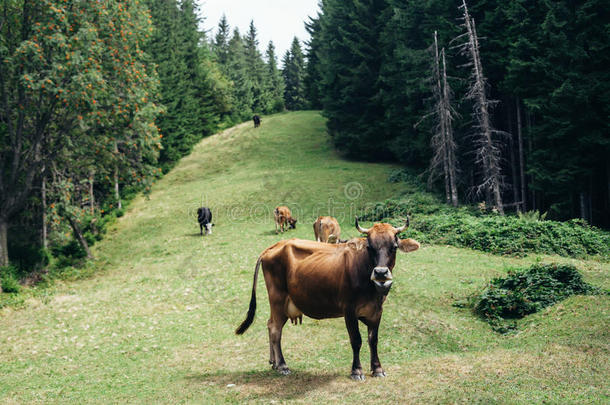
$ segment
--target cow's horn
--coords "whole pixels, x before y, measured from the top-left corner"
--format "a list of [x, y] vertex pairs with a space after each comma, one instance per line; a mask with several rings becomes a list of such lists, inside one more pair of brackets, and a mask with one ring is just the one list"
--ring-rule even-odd
[[368, 234], [369, 230], [369, 229], [364, 228], [360, 227], [359, 222], [358, 224], [358, 219], [356, 216], [355, 225], [356, 227], [359, 232], [366, 234]]
[[401, 227], [395, 228], [397, 234], [407, 229], [409, 226], [410, 221], [408, 216], [407, 215], [406, 224]]

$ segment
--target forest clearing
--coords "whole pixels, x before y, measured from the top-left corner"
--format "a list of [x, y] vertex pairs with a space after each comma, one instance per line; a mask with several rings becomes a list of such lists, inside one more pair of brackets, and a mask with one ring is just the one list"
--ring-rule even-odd
[[[405, 183], [387, 181], [396, 165], [350, 161], [339, 157], [325, 133], [325, 121], [317, 111], [302, 111], [265, 116], [259, 129], [247, 122], [204, 139], [154, 186], [148, 196], [137, 195], [123, 216], [110, 226], [104, 239], [91, 247], [95, 260], [88, 264], [91, 277], [57, 282], [42, 295], [31, 295], [20, 307], [6, 306], [0, 310], [0, 403], [270, 403], [292, 401], [299, 403], [357, 402], [422, 403], [605, 403], [610, 399], [609, 295], [575, 296], [519, 321], [516, 333], [500, 334], [468, 310], [454, 306], [455, 302], [482, 288], [490, 279], [506, 274], [509, 269], [541, 262], [569, 263], [578, 267], [587, 282], [607, 290], [610, 286], [608, 260], [588, 260], [533, 254], [524, 257], [502, 256], [448, 246], [425, 244], [417, 251], [397, 256], [394, 286], [387, 299], [379, 333], [379, 354], [388, 376], [358, 383], [349, 379], [351, 352], [343, 319], [315, 320], [305, 317], [301, 326], [286, 325], [282, 345], [293, 374], [282, 377], [268, 366], [267, 320], [269, 309], [262, 277], [258, 281], [258, 311], [252, 327], [241, 337], [234, 334], [247, 309], [254, 267], [259, 253], [281, 238], [313, 239], [312, 225], [318, 215], [333, 214], [339, 221], [344, 239], [359, 236], [352, 219], [369, 204], [404, 192]], [[272, 210], [279, 204], [289, 204], [298, 221], [295, 229], [279, 235], [275, 234]], [[195, 210], [203, 204], [212, 208], [215, 224], [212, 235], [200, 236]], [[368, 348], [363, 344], [362, 361], [368, 363]]]

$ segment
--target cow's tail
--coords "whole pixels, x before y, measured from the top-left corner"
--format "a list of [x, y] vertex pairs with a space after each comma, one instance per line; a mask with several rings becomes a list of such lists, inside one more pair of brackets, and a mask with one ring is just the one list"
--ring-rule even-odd
[[255, 268], [251, 299], [248, 310], [246, 319], [244, 320], [236, 330], [235, 333], [239, 335], [243, 334], [249, 327], [252, 323], [254, 319], [256, 308], [256, 287], [259, 268], [261, 263], [262, 257], [259, 257]]

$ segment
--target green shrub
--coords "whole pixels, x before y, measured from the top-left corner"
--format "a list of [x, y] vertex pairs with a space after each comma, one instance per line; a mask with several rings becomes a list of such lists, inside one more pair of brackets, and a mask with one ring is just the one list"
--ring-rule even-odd
[[13, 266], [9, 265], [0, 267], [0, 281], [3, 293], [18, 293], [21, 288], [16, 276], [18, 273], [18, 269]]
[[416, 193], [399, 199], [390, 199], [376, 204], [368, 209], [359, 218], [370, 221], [385, 221], [396, 225], [403, 222], [408, 214], [411, 218], [410, 235], [425, 243], [446, 244], [458, 247], [465, 247], [495, 254], [515, 255], [520, 256], [530, 253], [557, 254], [562, 256], [583, 257], [591, 255], [599, 255], [605, 258], [610, 258], [610, 233], [591, 226], [581, 220], [574, 220], [563, 222], [541, 220], [545, 215], [529, 214], [518, 217], [511, 215], [502, 216], [491, 213], [482, 213], [470, 207], [453, 208], [441, 203], [428, 193]]
[[505, 320], [518, 319], [547, 307], [572, 295], [598, 293], [602, 291], [584, 282], [581, 275], [575, 267], [570, 265], [548, 264], [536, 264], [525, 270], [510, 271], [506, 277], [493, 279], [481, 292], [469, 298], [466, 305], [471, 307], [475, 313], [490, 323], [496, 331], [505, 333], [516, 326]]

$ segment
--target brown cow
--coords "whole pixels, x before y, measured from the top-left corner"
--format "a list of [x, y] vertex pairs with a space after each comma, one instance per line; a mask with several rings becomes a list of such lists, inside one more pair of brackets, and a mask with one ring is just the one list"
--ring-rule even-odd
[[318, 242], [333, 243], [338, 243], [340, 239], [340, 235], [341, 231], [340, 226], [337, 220], [330, 216], [319, 216], [313, 225], [315, 237]]
[[377, 352], [378, 330], [385, 300], [393, 281], [392, 272], [395, 262], [397, 249], [407, 252], [417, 250], [420, 244], [412, 239], [399, 239], [397, 235], [408, 227], [409, 221], [402, 227], [396, 228], [386, 223], [377, 223], [368, 229], [361, 228], [356, 218], [356, 227], [367, 238], [357, 238], [341, 244], [331, 244], [295, 239], [281, 241], [266, 249], [259, 258], [255, 268], [251, 299], [246, 319], [236, 330], [236, 334], [243, 334], [253, 322], [256, 309], [256, 285], [259, 268], [262, 264], [271, 310], [271, 315], [268, 324], [270, 347], [270, 364], [282, 374], [290, 374], [281, 350], [281, 336], [283, 327], [289, 318], [294, 322], [304, 314], [316, 319], [344, 317], [353, 352], [351, 379], [364, 380], [359, 354], [362, 342], [358, 327], [358, 319], [368, 326], [368, 340], [371, 356], [371, 368], [373, 377], [382, 377], [386, 375], [380, 363]]
[[274, 211], [275, 223], [276, 229], [276, 233], [278, 233], [278, 227], [283, 234], [284, 228], [288, 223], [290, 229], [295, 229], [297, 220], [291, 216], [291, 212], [289, 208], [285, 206], [278, 206]]

